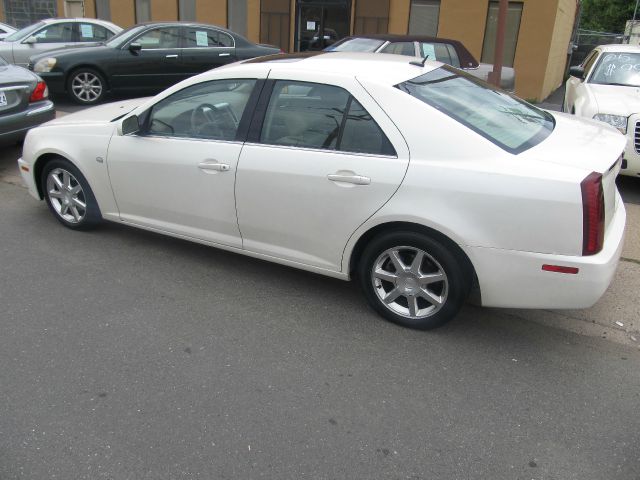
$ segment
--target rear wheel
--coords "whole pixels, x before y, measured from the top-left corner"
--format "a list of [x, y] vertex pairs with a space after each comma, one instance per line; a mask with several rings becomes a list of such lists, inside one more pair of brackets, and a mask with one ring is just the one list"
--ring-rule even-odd
[[93, 227], [101, 221], [101, 215], [98, 205], [86, 179], [76, 167], [67, 160], [60, 158], [48, 162], [42, 171], [41, 182], [46, 203], [53, 214], [63, 225], [69, 228], [79, 230], [85, 230]]
[[103, 99], [106, 92], [106, 82], [103, 76], [95, 70], [87, 68], [81, 68], [71, 73], [68, 79], [67, 86], [67, 90], [72, 99], [78, 103], [85, 105], [92, 105], [98, 103]]
[[413, 232], [392, 232], [376, 238], [366, 247], [359, 262], [358, 279], [368, 301], [375, 310], [388, 320], [405, 327], [425, 330], [438, 327], [449, 321], [458, 313], [469, 293], [472, 275], [461, 255], [438, 241], [426, 235]]

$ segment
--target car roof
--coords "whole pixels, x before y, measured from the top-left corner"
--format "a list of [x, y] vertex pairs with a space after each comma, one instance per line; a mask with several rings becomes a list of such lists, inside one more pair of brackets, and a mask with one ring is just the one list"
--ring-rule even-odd
[[635, 52], [640, 53], [640, 46], [636, 45], [620, 44], [609, 44], [605, 45], [601, 45], [595, 48], [601, 49], [604, 52], [627, 52], [631, 53]]
[[241, 71], [244, 66], [250, 66], [263, 65], [265, 69], [274, 72], [282, 71], [295, 72], [316, 72], [320, 74], [319, 79], [334, 77], [356, 77], [390, 85], [395, 85], [440, 67], [444, 64], [436, 61], [426, 61], [423, 67], [409, 63], [417, 60], [417, 58], [392, 54], [380, 54], [364, 52], [304, 52], [293, 54], [279, 54], [260, 57], [237, 63], [222, 68], [228, 69], [237, 68]]
[[74, 18], [50, 18], [39, 20], [46, 24], [52, 24], [66, 22], [74, 22], [91, 23], [98, 24], [106, 26], [113, 28], [115, 27], [119, 32], [122, 28], [115, 24], [111, 22], [99, 19], [79, 17]]

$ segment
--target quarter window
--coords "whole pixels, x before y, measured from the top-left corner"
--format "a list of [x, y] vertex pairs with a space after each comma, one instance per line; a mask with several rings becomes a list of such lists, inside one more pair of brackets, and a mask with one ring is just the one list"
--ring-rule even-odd
[[231, 36], [223, 32], [211, 29], [197, 28], [189, 28], [187, 32], [187, 48], [208, 47], [233, 47], [234, 43]]
[[415, 47], [413, 42], [394, 42], [396, 43], [391, 43], [382, 49], [380, 53], [386, 53], [403, 55], [408, 56], [415, 56]]
[[396, 155], [390, 142], [368, 112], [345, 90], [339, 87], [305, 82], [276, 81], [272, 92], [261, 133], [260, 142], [268, 144], [373, 154]]
[[139, 43], [143, 49], [165, 49], [178, 48], [179, 44], [179, 37], [180, 29], [175, 27], [165, 27], [163, 28], [154, 29], [146, 32], [137, 38], [133, 43]]
[[147, 124], [147, 134], [157, 136], [164, 136], [214, 140], [234, 141], [236, 137], [238, 126], [256, 82], [255, 80], [241, 79], [243, 80], [222, 80], [202, 83], [188, 87], [172, 95], [161, 101], [152, 108]]

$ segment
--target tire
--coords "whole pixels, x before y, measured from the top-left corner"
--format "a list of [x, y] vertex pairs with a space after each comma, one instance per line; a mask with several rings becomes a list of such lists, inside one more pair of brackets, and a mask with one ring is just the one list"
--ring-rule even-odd
[[[358, 281], [369, 304], [381, 315], [388, 320], [404, 327], [422, 330], [434, 329], [443, 325], [456, 316], [469, 294], [472, 283], [473, 273], [467, 260], [460, 254], [439, 241], [426, 235], [410, 231], [406, 232], [390, 232], [374, 238], [365, 248], [358, 264]], [[423, 254], [419, 264], [416, 259], [419, 253]], [[395, 251], [398, 255], [398, 259], [394, 260]], [[402, 267], [401, 275], [397, 274]]]
[[72, 72], [67, 79], [67, 91], [69, 96], [77, 103], [84, 105], [94, 105], [102, 101], [106, 93], [107, 87], [106, 81], [103, 75], [99, 72], [93, 69], [87, 68], [81, 68]]
[[80, 171], [70, 161], [60, 158], [49, 161], [44, 167], [40, 178], [43, 195], [48, 206], [55, 218], [68, 228], [76, 230], [87, 230], [93, 228], [103, 220], [95, 197], [87, 181]]

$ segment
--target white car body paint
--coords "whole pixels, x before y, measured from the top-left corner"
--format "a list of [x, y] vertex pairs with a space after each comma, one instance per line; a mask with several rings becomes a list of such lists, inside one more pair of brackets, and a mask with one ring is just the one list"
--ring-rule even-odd
[[636, 128], [638, 132], [638, 149], [640, 149], [640, 87], [635, 87], [590, 83], [590, 80], [601, 57], [609, 53], [640, 53], [640, 47], [631, 45], [604, 45], [596, 48], [597, 56], [590, 70], [585, 73], [585, 79], [581, 80], [571, 75], [567, 81], [563, 107], [563, 111], [591, 119], [597, 114], [609, 114], [627, 117], [626, 148], [623, 156], [627, 163], [627, 168], [622, 170], [619, 174], [631, 176], [640, 176], [640, 154], [635, 145], [636, 141]]
[[[430, 228], [453, 240], [468, 255], [477, 275], [483, 306], [534, 308], [579, 308], [591, 306], [604, 293], [614, 274], [621, 251], [626, 212], [615, 186], [625, 139], [614, 129], [604, 124], [555, 113], [556, 128], [544, 141], [521, 153], [512, 155], [452, 118], [393, 87], [443, 65], [428, 61], [424, 67], [411, 66], [405, 58], [395, 55], [334, 53], [292, 62], [239, 63], [220, 68], [183, 81], [155, 97], [104, 105], [73, 114], [29, 131], [20, 163], [30, 171], [20, 169], [33, 197], [40, 198], [34, 176], [36, 162], [46, 154], [59, 154], [76, 164], [91, 185], [104, 218], [338, 278], [349, 279], [352, 256], [358, 240], [372, 228], [392, 222], [406, 222]], [[189, 85], [221, 78], [285, 79], [315, 81], [345, 88], [362, 104], [389, 137], [398, 157], [346, 153], [248, 143], [160, 139], [122, 135], [121, 124], [130, 115], [143, 113], [160, 100]], [[594, 256], [582, 256], [582, 203], [580, 182], [594, 171], [602, 174], [606, 208], [605, 248]], [[368, 186], [329, 181], [326, 175], [344, 172], [370, 178]], [[199, 171], [198, 164], [210, 157], [229, 164], [229, 171], [210, 174]], [[579, 267], [577, 276], [541, 271], [543, 263]], [[159, 195], [173, 176], [169, 197]], [[120, 120], [112, 120], [137, 105], [135, 109]], [[188, 209], [188, 217], [179, 218]]]

